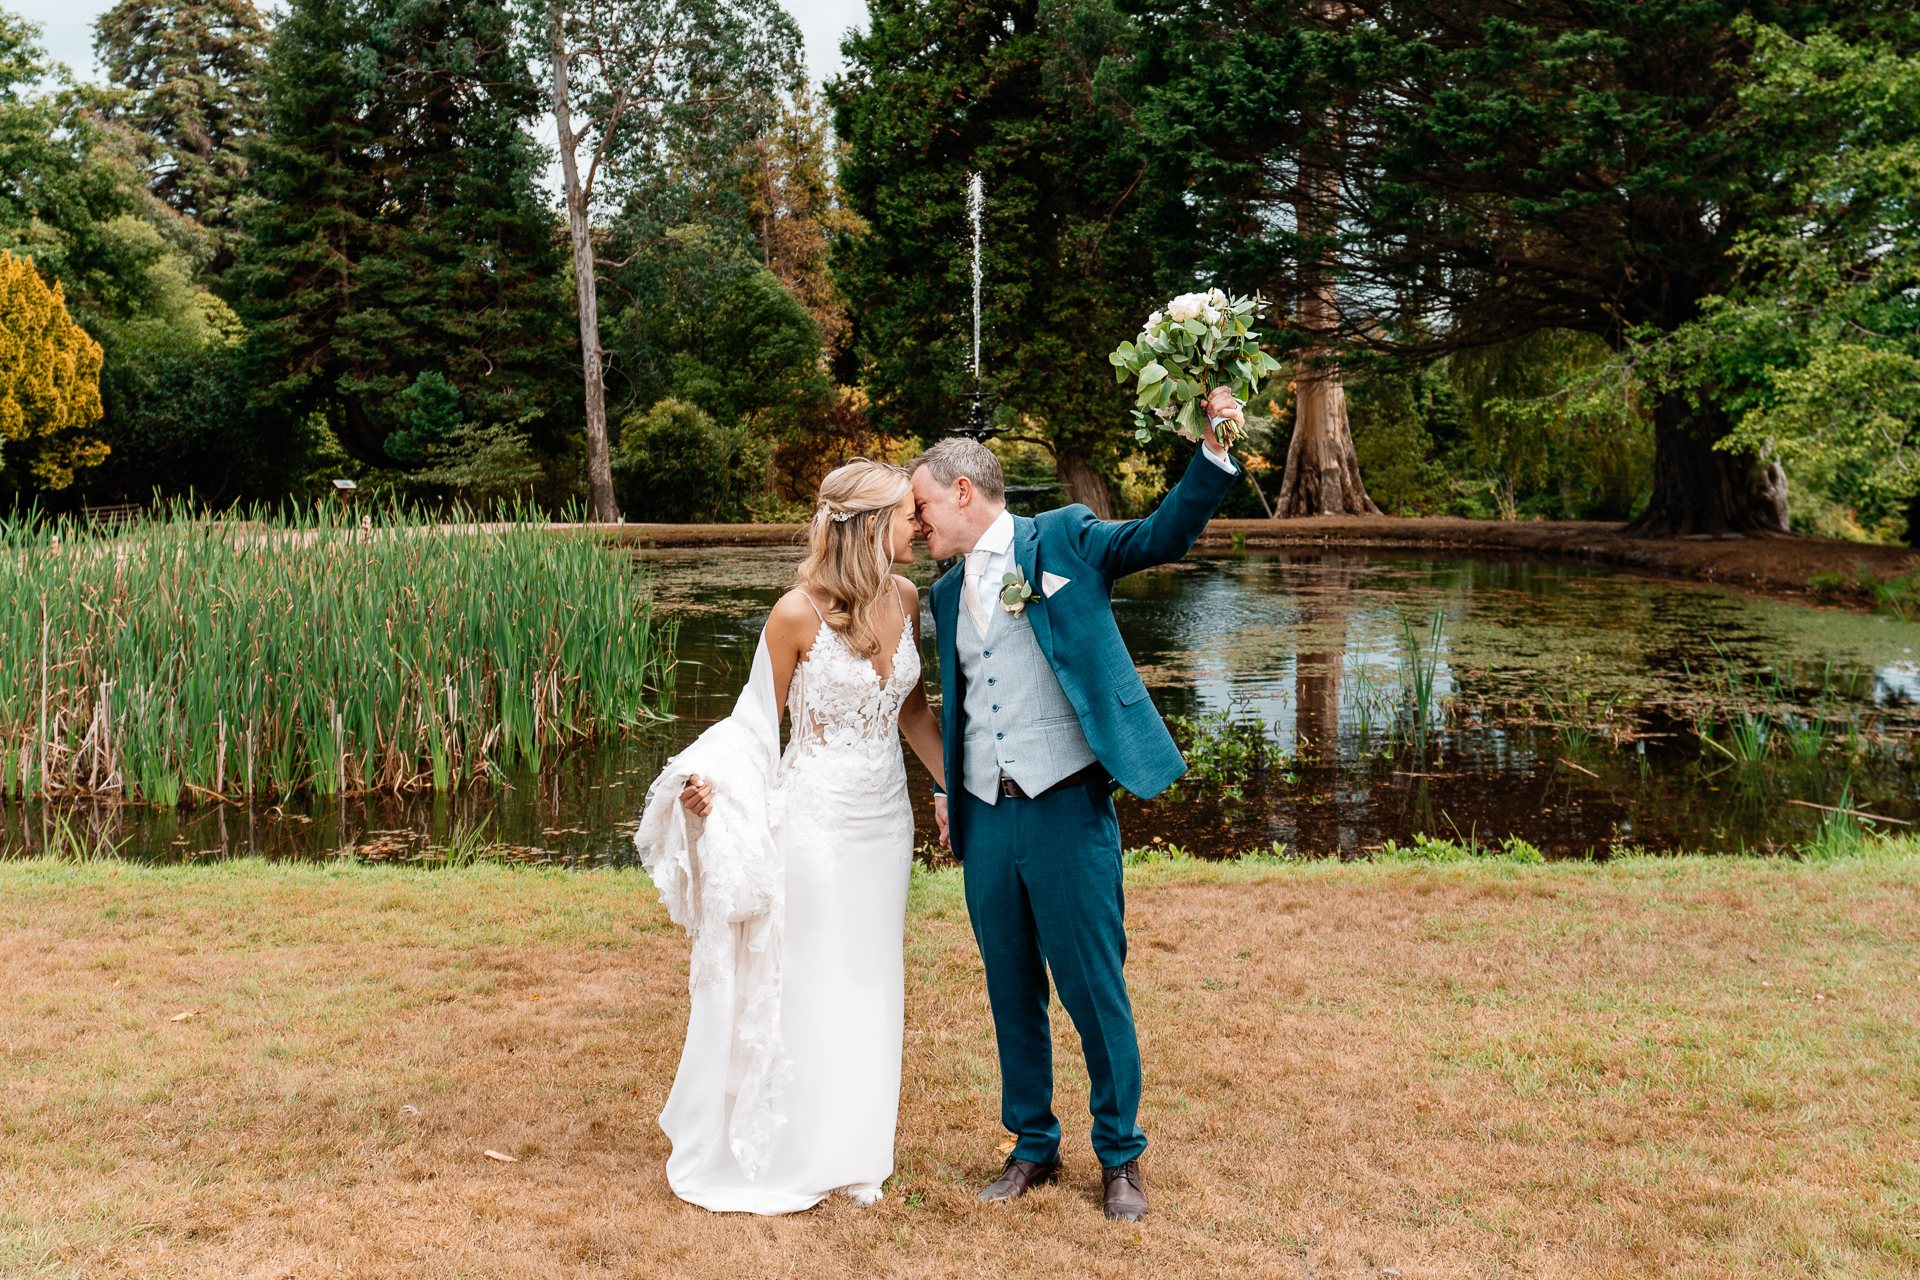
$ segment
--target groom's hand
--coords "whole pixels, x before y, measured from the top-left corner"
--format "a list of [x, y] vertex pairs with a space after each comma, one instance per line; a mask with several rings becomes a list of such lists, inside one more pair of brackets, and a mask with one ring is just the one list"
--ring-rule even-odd
[[1228, 450], [1217, 440], [1211, 420], [1217, 418], [1231, 420], [1242, 433], [1245, 429], [1245, 418], [1229, 387], [1221, 386], [1215, 388], [1209, 395], [1206, 402], [1206, 409], [1209, 419], [1203, 438], [1204, 445], [1215, 453], [1224, 455]]
[[934, 812], [940, 836], [940, 840], [942, 847], [950, 848], [950, 842], [948, 808], [947, 796], [943, 794], [934, 796]]
[[711, 783], [703, 782], [698, 775], [690, 774], [680, 796], [680, 802], [690, 813], [703, 818], [711, 813], [714, 789]]

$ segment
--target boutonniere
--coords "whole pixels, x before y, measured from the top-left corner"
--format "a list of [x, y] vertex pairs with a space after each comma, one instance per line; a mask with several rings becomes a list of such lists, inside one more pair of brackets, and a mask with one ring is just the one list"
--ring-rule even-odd
[[1033, 600], [1037, 594], [1032, 588], [1019, 565], [1015, 564], [1014, 571], [1003, 574], [1003, 586], [1000, 593], [1001, 606], [1011, 615], [1018, 616], [1023, 612], [1029, 601]]

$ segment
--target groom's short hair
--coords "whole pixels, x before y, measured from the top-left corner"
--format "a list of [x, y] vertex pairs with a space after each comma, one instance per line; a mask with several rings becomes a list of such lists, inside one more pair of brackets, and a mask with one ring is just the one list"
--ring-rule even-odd
[[981, 495], [990, 501], [1003, 501], [1005, 492], [1004, 475], [1000, 461], [983, 443], [964, 437], [948, 437], [920, 453], [908, 466], [909, 476], [922, 467], [927, 468], [935, 481], [944, 488], [951, 488], [960, 476], [966, 476]]

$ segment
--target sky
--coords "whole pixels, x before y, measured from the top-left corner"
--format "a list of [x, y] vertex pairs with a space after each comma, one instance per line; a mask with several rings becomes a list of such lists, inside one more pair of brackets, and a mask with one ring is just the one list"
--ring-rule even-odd
[[[99, 79], [92, 52], [92, 24], [99, 14], [112, 7], [113, 0], [0, 0], [0, 6], [44, 27], [43, 43], [53, 59], [66, 63], [81, 81]], [[840, 72], [839, 41], [849, 27], [864, 26], [867, 16], [865, 0], [782, 0], [803, 31], [809, 71], [816, 85]]]

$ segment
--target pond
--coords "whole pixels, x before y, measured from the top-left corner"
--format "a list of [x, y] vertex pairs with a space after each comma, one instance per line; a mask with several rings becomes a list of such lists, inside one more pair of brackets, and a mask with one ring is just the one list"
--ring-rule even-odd
[[[1491, 842], [1517, 835], [1552, 857], [1604, 856], [1616, 849], [1735, 851], [1781, 849], [1813, 834], [1825, 804], [1920, 820], [1913, 746], [1920, 723], [1920, 626], [1891, 616], [1820, 608], [1590, 566], [1391, 552], [1295, 550], [1195, 556], [1116, 584], [1114, 614], [1158, 704], [1202, 768], [1157, 801], [1119, 798], [1124, 842], [1219, 857], [1278, 846], [1297, 855], [1355, 857], [1418, 833]], [[667, 756], [732, 707], [766, 612], [791, 578], [797, 549], [739, 548], [648, 552], [659, 611], [680, 621], [675, 719], [652, 731], [575, 750], [541, 772], [510, 775], [478, 794], [156, 810], [136, 806], [0, 804], [0, 848], [15, 855], [43, 847], [57, 823], [119, 845], [124, 856], [169, 861], [240, 854], [416, 859], [428, 848], [487, 848], [492, 855], [571, 865], [631, 862], [630, 833], [649, 782]], [[922, 843], [932, 840], [928, 778], [909, 755]], [[923, 620], [929, 686], [937, 690], [931, 618]], [[912, 571], [924, 587], [934, 573], [924, 554]]]

